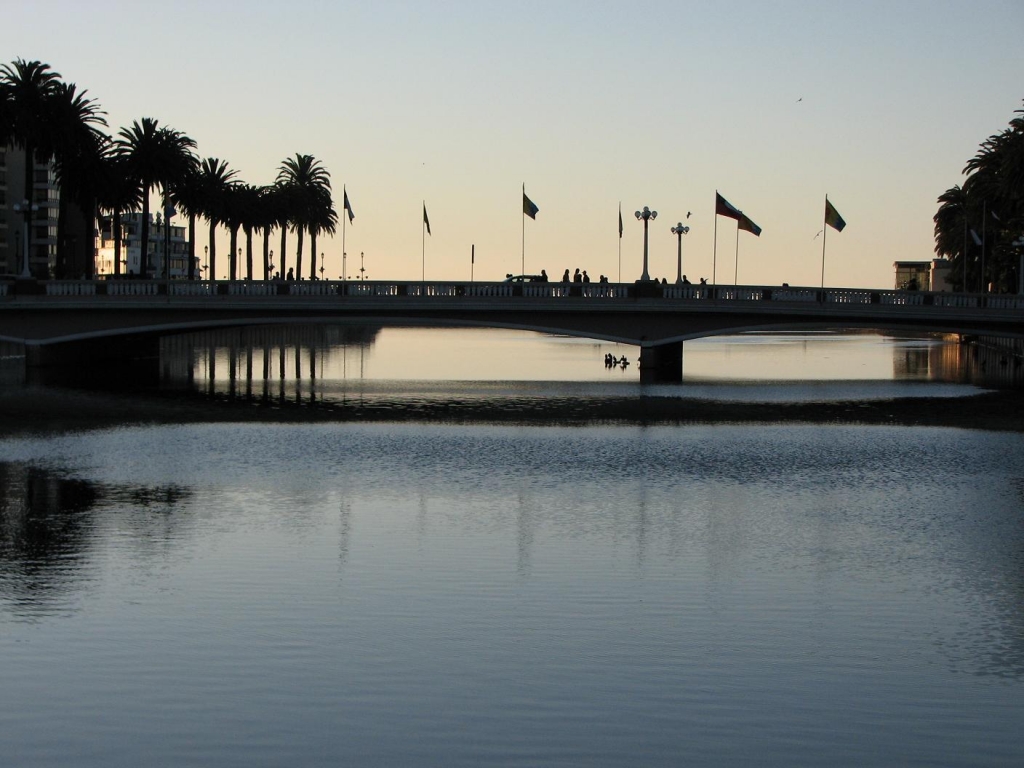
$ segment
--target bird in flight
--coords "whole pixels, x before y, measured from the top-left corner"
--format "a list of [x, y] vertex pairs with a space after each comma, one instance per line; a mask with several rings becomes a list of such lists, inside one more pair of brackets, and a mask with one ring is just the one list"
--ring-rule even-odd
[[691, 212], [688, 211], [686, 215], [686, 218], [689, 219], [691, 215]]
[[802, 102], [802, 97], [801, 97], [796, 100], [797, 103]]
[[816, 238], [822, 234], [824, 230], [820, 230], [815, 236], [816, 237], [812, 238], [812, 241], [818, 239]]

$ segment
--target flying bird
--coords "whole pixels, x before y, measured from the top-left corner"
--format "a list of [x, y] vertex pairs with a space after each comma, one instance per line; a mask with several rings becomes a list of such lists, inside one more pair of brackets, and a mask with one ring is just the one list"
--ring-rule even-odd
[[691, 212], [688, 211], [686, 215], [686, 218], [689, 219], [691, 215]]
[[812, 241], [818, 239], [816, 238], [822, 234], [824, 230], [820, 230], [815, 236], [816, 237], [812, 238]]
[[802, 102], [802, 97], [801, 97], [796, 100], [797, 103]]

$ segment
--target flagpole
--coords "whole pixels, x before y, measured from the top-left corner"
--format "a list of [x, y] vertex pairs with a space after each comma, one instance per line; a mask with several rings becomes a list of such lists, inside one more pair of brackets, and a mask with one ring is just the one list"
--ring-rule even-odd
[[714, 214], [715, 225], [714, 226], [713, 264], [713, 274], [712, 285], [716, 285], [716, 271], [717, 249], [717, 219], [718, 221], [717, 205], [718, 193], [716, 189], [716, 206]]
[[[522, 212], [522, 242], [521, 265], [521, 274], [525, 274], [525, 220], [526, 212], [525, 214], [525, 207]], [[525, 197], [525, 183], [522, 184], [522, 192], [524, 199]]]
[[621, 201], [619, 201], [619, 225], [618, 248], [618, 278], [617, 282], [621, 283], [621, 251], [622, 229]]
[[822, 257], [821, 280], [821, 287], [823, 290], [824, 284], [825, 247], [827, 236], [827, 231], [828, 227], [827, 220], [828, 198], [826, 193], [825, 200], [826, 204], [824, 209], [825, 213], [823, 216], [823, 225], [822, 236], [823, 240]]
[[[347, 216], [348, 212], [347, 209], [342, 211], [343, 233], [343, 254], [342, 277], [343, 283], [346, 279], [346, 250], [345, 245]], [[347, 191], [344, 184], [343, 187], [343, 205], [347, 198]]]
[[426, 224], [425, 201], [423, 199], [422, 204], [423, 214], [421, 224], [421, 282], [425, 283], [425, 242]]
[[736, 239], [735, 255], [734, 278], [734, 287], [738, 286], [738, 258], [739, 228], [739, 220], [737, 220]]

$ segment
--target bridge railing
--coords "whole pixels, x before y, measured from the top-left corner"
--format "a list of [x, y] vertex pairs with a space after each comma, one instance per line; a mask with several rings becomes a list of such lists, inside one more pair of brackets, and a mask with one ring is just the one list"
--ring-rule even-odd
[[470, 282], [300, 281], [268, 281], [246, 280], [227, 281], [126, 279], [0, 281], [0, 297], [41, 296], [54, 297], [152, 297], [156, 296], [205, 297], [249, 297], [272, 299], [276, 297], [344, 298], [409, 297], [421, 299], [496, 298], [613, 300], [617, 301], [660, 300], [683, 303], [691, 301], [725, 303], [779, 302], [814, 303], [830, 305], [881, 305], [889, 307], [933, 307], [939, 309], [988, 310], [1016, 312], [1024, 311], [1024, 295], [937, 293], [923, 291], [761, 286], [668, 285], [657, 283]]

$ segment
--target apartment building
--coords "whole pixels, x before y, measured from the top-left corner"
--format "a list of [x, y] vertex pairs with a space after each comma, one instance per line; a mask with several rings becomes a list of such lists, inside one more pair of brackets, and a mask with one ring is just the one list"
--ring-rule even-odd
[[[126, 213], [121, 215], [121, 263], [120, 274], [125, 275], [156, 277], [164, 275], [166, 228], [162, 213], [149, 216], [149, 241], [144, 263], [141, 239], [142, 213]], [[96, 234], [96, 276], [101, 277], [114, 274], [115, 242], [112, 217], [105, 216], [100, 219]], [[169, 231], [170, 277], [183, 278], [188, 276], [189, 243], [185, 227], [170, 224]]]
[[[24, 177], [25, 164], [28, 160], [23, 150], [8, 146], [0, 148], [0, 272], [7, 274], [21, 274], [24, 267], [25, 238], [28, 238], [29, 268], [32, 275], [39, 278], [53, 277], [57, 266], [57, 224], [60, 197], [52, 163], [33, 163], [31, 189], [26, 195]], [[15, 206], [21, 207], [26, 201], [35, 208], [31, 216], [31, 225], [26, 233], [24, 214], [15, 210]]]

